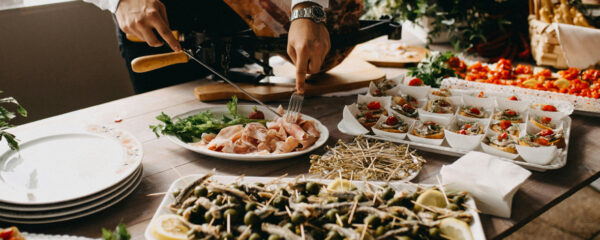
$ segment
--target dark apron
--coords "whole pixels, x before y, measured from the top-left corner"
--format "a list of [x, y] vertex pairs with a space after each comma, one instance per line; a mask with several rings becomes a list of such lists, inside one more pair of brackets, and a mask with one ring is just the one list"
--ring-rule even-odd
[[[161, 0], [166, 7], [170, 26], [172, 30], [177, 30], [181, 32], [198, 31], [205, 31], [212, 34], [225, 35], [229, 35], [248, 28], [238, 15], [221, 0]], [[149, 91], [202, 78], [206, 76], [207, 72], [198, 64], [191, 62], [184, 64], [178, 64], [144, 73], [136, 73], [132, 71], [130, 62], [134, 59], [141, 56], [170, 52], [172, 51], [166, 43], [161, 47], [151, 47], [144, 43], [137, 43], [127, 40], [124, 33], [117, 26], [117, 34], [120, 50], [125, 61], [135, 92], [139, 94]]]

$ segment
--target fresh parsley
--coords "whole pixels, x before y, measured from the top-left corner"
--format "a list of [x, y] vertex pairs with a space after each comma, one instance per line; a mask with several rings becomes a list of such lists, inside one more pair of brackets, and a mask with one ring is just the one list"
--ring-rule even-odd
[[425, 59], [418, 63], [419, 64], [415, 67], [410, 68], [409, 76], [415, 77], [421, 79], [425, 85], [428, 85], [434, 87], [440, 87], [442, 80], [447, 77], [456, 77], [457, 75], [455, 71], [449, 67], [447, 61], [455, 55], [451, 52], [442, 53], [438, 52], [433, 52], [431, 55], [427, 54]]
[[[0, 106], [0, 140], [5, 139], [12, 150], [19, 150], [19, 145], [15, 136], [7, 131], [5, 131], [14, 126], [9, 122], [17, 116], [14, 112], [10, 111], [3, 106]], [[19, 104], [15, 98], [11, 97], [6, 97], [4, 98], [0, 98], [0, 104], [11, 104], [16, 105], [16, 110], [19, 115], [23, 117], [27, 117], [27, 111]], [[0, 91], [0, 95], [4, 92]]]
[[131, 236], [128, 231], [127, 232], [126, 226], [124, 223], [120, 223], [116, 228], [114, 231], [104, 228], [102, 228], [102, 239], [105, 240], [128, 240], [132, 237]]
[[250, 119], [239, 114], [237, 97], [233, 96], [231, 101], [226, 104], [229, 111], [229, 115], [224, 115], [219, 118], [214, 114], [209, 111], [201, 112], [195, 115], [190, 116], [183, 119], [178, 118], [174, 119], [164, 113], [162, 113], [155, 118], [164, 124], [152, 125], [150, 127], [158, 138], [159, 134], [168, 135], [173, 135], [185, 142], [195, 142], [199, 141], [203, 133], [217, 133], [222, 129], [226, 127], [240, 124], [244, 125], [251, 122], [265, 123], [266, 120]]

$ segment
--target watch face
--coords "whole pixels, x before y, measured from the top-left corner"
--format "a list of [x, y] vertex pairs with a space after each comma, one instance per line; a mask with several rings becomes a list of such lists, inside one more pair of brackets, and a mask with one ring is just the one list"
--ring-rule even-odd
[[315, 17], [322, 18], [325, 16], [325, 13], [321, 7], [313, 7], [313, 13]]

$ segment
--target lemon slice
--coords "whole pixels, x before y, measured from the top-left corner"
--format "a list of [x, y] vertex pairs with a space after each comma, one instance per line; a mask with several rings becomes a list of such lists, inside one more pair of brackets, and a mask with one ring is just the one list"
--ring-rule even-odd
[[176, 215], [170, 214], [166, 214], [168, 215], [163, 215], [158, 218], [152, 227], [152, 233], [157, 239], [162, 240], [186, 240], [188, 231], [190, 230], [180, 218]]
[[[437, 190], [433, 189], [428, 189], [430, 190], [427, 190], [418, 197], [416, 201], [418, 204], [426, 206], [431, 206], [443, 208], [446, 207], [446, 201], [444, 196], [443, 193]], [[415, 211], [420, 211], [421, 207], [419, 205], [415, 205]]]
[[567, 80], [563, 78], [561, 78], [559, 79], [554, 82], [555, 86], [556, 86], [561, 89], [566, 88], [568, 88], [570, 86], [570, 82]]
[[349, 191], [355, 188], [355, 187], [350, 181], [338, 178], [332, 182], [327, 186], [327, 189], [331, 191]]
[[463, 221], [459, 220], [455, 218], [446, 218], [441, 221], [439, 226], [441, 234], [453, 240], [473, 240], [472, 234], [468, 225]]

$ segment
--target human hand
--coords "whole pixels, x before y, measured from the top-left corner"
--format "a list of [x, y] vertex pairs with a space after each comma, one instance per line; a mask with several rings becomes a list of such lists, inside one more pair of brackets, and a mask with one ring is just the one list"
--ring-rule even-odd
[[[296, 67], [296, 88], [299, 93], [304, 93], [306, 74], [308, 73], [313, 74], [319, 72], [322, 64], [330, 48], [330, 37], [327, 29], [323, 23], [316, 23], [310, 19], [305, 19], [301, 18], [295, 20], [291, 23], [288, 35], [288, 39], [287, 52], [290, 58]], [[303, 7], [307, 7], [302, 4], [297, 4], [294, 8]]]
[[174, 51], [178, 51], [182, 48], [179, 43], [172, 34], [169, 27], [166, 10], [165, 6], [158, 0], [120, 0], [120, 2], [115, 13], [119, 27], [127, 34], [135, 36], [145, 41], [150, 46], [155, 47], [159, 47], [163, 45], [163, 41], [159, 40], [153, 31], [154, 28]]

